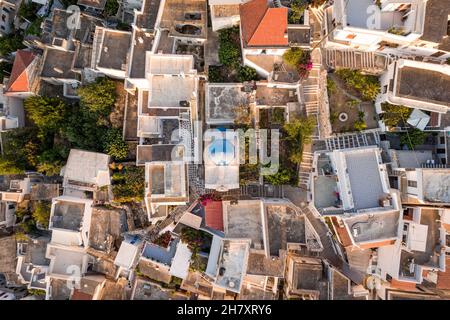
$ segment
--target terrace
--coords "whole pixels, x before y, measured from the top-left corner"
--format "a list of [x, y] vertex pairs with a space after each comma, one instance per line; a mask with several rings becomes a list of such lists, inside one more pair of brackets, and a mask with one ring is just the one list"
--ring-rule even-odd
[[245, 238], [251, 239], [251, 247], [255, 249], [264, 250], [263, 231], [262, 210], [263, 210], [261, 201], [242, 200], [236, 205], [232, 205], [227, 201], [223, 201], [222, 203], [224, 210], [224, 233], [227, 238], [236, 238], [240, 239]]
[[227, 290], [239, 293], [242, 284], [242, 280], [245, 273], [247, 257], [248, 257], [249, 245], [247, 241], [229, 240], [224, 240], [223, 243], [221, 253], [219, 258], [218, 271], [216, 283]]
[[391, 211], [389, 212], [385, 212], [373, 214], [361, 214], [345, 219], [344, 222], [347, 226], [351, 236], [354, 242], [359, 243], [377, 242], [378, 241], [394, 239], [398, 237], [398, 232], [400, 215], [399, 211]]
[[242, 106], [248, 106], [252, 101], [251, 94], [243, 91], [243, 86], [240, 84], [209, 84], [208, 82], [206, 89], [206, 122], [209, 124], [233, 124], [236, 117], [236, 108]]
[[53, 206], [51, 222], [51, 228], [57, 228], [70, 230], [75, 231], [79, 231], [81, 227], [85, 211], [86, 203], [75, 202], [64, 200], [57, 200]]
[[306, 244], [306, 234], [305, 217], [301, 215], [295, 210], [285, 204], [266, 204], [266, 208], [268, 232], [268, 236], [270, 248], [270, 256], [280, 256], [280, 250], [287, 250], [287, 243]]
[[428, 202], [445, 203], [450, 203], [450, 169], [422, 169], [422, 185], [423, 199]]
[[410, 251], [403, 250], [401, 251], [400, 260], [400, 276], [408, 278], [417, 278], [417, 266], [422, 266], [430, 268], [440, 268], [440, 248], [442, 247], [440, 229], [440, 223], [436, 222], [440, 220], [439, 210], [421, 208], [420, 213], [420, 226], [424, 226], [425, 233], [426, 237], [423, 239], [426, 245], [422, 248], [414, 247]]

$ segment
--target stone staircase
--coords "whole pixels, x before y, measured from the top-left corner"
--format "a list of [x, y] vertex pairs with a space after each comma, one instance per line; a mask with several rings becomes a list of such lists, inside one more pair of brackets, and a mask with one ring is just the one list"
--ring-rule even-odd
[[383, 55], [377, 54], [374, 52], [364, 51], [360, 51], [352, 49], [327, 48], [323, 49], [324, 55], [324, 62], [328, 68], [346, 68], [351, 69], [364, 70], [374, 72], [379, 72], [385, 70], [390, 62], [390, 58]]

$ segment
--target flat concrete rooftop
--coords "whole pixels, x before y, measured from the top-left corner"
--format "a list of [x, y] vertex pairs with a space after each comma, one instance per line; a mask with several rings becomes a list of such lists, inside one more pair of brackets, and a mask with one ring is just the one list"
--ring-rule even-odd
[[425, 200], [431, 202], [435, 202], [450, 203], [450, 169], [422, 169], [422, 180], [423, 196]]
[[[375, 152], [367, 151], [368, 152], [348, 153], [345, 156], [347, 166], [347, 170], [351, 188], [354, 206], [357, 210], [361, 209], [374, 208], [379, 207], [379, 200], [384, 194], [380, 174], [377, 157]], [[370, 180], [370, 186], [366, 183]]]
[[441, 72], [407, 66], [404, 66], [398, 70], [397, 87], [397, 95], [405, 98], [444, 105], [450, 106], [450, 75]]
[[54, 228], [59, 228], [77, 231], [80, 229], [84, 215], [85, 207], [85, 203], [72, 202], [64, 200], [58, 200], [54, 206], [54, 211], [52, 219], [52, 224]]
[[196, 90], [196, 80], [192, 77], [183, 77], [179, 76], [175, 77], [155, 76], [151, 76], [151, 89], [149, 107], [180, 107], [180, 101], [186, 101], [190, 102], [194, 97], [194, 93]]
[[218, 275], [216, 281], [219, 285], [231, 291], [239, 292], [241, 285], [243, 276], [246, 270], [246, 262], [248, 254], [248, 243], [244, 241], [224, 240], [221, 255], [219, 259], [219, 266]]
[[209, 122], [220, 121], [232, 123], [234, 122], [236, 115], [236, 107], [245, 106], [249, 105], [251, 96], [250, 94], [242, 91], [242, 84], [213, 84], [215, 85], [208, 84], [206, 90], [206, 121]]
[[350, 235], [356, 243], [365, 242], [373, 242], [390, 238], [394, 238], [398, 236], [399, 219], [400, 215], [399, 211], [390, 211], [386, 212], [371, 214], [359, 214], [349, 218], [344, 219], [344, 223], [349, 227]]
[[97, 64], [98, 67], [110, 69], [121, 70], [125, 71], [124, 65], [126, 65], [128, 52], [131, 44], [131, 36], [132, 36], [130, 32], [123, 32], [111, 31], [105, 28], [103, 32], [104, 32], [102, 44], [99, 50], [101, 50], [100, 54], [100, 58]]
[[224, 214], [224, 230], [226, 238], [246, 238], [251, 239], [251, 247], [257, 249], [264, 249], [262, 217], [261, 213], [262, 205], [260, 201], [241, 201], [236, 205], [230, 205], [230, 202], [225, 201], [223, 202]]

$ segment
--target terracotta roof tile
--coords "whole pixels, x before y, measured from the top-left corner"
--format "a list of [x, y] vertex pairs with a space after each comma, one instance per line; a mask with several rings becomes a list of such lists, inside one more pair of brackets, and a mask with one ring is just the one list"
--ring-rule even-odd
[[247, 46], [276, 46], [288, 46], [288, 40], [286, 36], [287, 28], [287, 22], [288, 8], [269, 8], [266, 0], [254, 0], [240, 5], [240, 12], [242, 33], [244, 41]]
[[31, 64], [35, 57], [35, 56], [32, 52], [24, 50], [18, 50], [15, 58], [11, 74], [6, 92], [26, 92], [30, 91], [30, 87], [27, 70], [28, 66]]
[[450, 289], [450, 258], [446, 258], [446, 271], [444, 272], [439, 271], [438, 274], [436, 288], [438, 289], [442, 289], [447, 290], [445, 289]]
[[71, 297], [71, 300], [92, 300], [93, 296], [85, 293], [79, 290], [75, 289]]
[[216, 230], [222, 231], [224, 230], [223, 217], [222, 201], [214, 201], [207, 203], [205, 209], [205, 224], [209, 227]]
[[414, 283], [402, 281], [397, 281], [399, 280], [392, 279], [391, 284], [392, 287], [399, 289], [410, 291], [416, 291], [416, 284]]

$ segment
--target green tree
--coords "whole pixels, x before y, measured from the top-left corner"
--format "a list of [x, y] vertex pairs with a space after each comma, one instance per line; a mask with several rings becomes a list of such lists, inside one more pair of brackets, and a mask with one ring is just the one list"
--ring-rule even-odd
[[116, 15], [119, 8], [119, 4], [117, 0], [107, 0], [104, 11], [107, 16], [111, 16]]
[[18, 50], [26, 47], [23, 44], [23, 36], [19, 34], [11, 34], [4, 36], [0, 37], [0, 55], [2, 56], [6, 56]]
[[66, 105], [61, 99], [48, 97], [33, 96], [26, 99], [24, 103], [25, 109], [29, 118], [31, 119], [38, 129], [38, 138], [42, 141], [49, 135], [56, 133], [63, 124], [66, 113]]
[[247, 66], [242, 66], [239, 68], [238, 75], [238, 79], [240, 82], [256, 80], [258, 79], [258, 76], [256, 71], [254, 68]]
[[219, 59], [220, 63], [226, 66], [236, 67], [240, 62], [240, 53], [239, 48], [237, 48], [234, 44], [230, 43], [221, 43], [219, 49]]
[[300, 23], [300, 19], [304, 16], [303, 15], [306, 8], [307, 10], [308, 4], [307, 0], [293, 0], [291, 4], [291, 10], [288, 17], [288, 20], [290, 24]]
[[426, 133], [416, 128], [413, 128], [406, 133], [402, 133], [400, 137], [400, 143], [401, 145], [405, 145], [411, 150], [413, 150], [415, 146], [423, 144], [427, 135]]
[[114, 160], [118, 161], [122, 161], [126, 159], [128, 155], [128, 147], [124, 140], [123, 140], [121, 131], [114, 128], [112, 128], [107, 131], [105, 136], [103, 140], [104, 142], [104, 152], [111, 156]]
[[235, 27], [231, 28], [224, 29], [219, 31], [219, 50], [218, 54], [220, 63], [226, 66], [233, 67], [233, 68], [237, 67], [240, 63], [240, 59], [241, 51], [240, 53], [239, 32], [239, 27]]
[[343, 68], [336, 71], [336, 75], [343, 79], [349, 87], [353, 88], [359, 92], [364, 100], [371, 101], [375, 100], [380, 91], [380, 85], [377, 77], [372, 75], [366, 75], [362, 74], [359, 70], [352, 70]]
[[396, 127], [403, 123], [405, 124], [407, 120], [411, 114], [413, 109], [400, 105], [394, 105], [387, 103], [382, 103], [381, 106], [383, 112], [380, 116], [386, 126], [392, 127]]
[[105, 77], [97, 78], [95, 82], [78, 88], [77, 93], [79, 96], [81, 105], [85, 107], [90, 111], [100, 115], [107, 116], [111, 111], [114, 106], [116, 98], [116, 91], [115, 82]]
[[285, 63], [293, 67], [299, 67], [297, 66], [303, 63], [306, 63], [306, 61], [309, 57], [309, 53], [306, 51], [302, 49], [295, 47], [288, 49], [283, 55], [283, 59]]
[[37, 204], [32, 215], [33, 218], [37, 223], [45, 228], [48, 228], [49, 224], [50, 215], [51, 207], [51, 203], [46, 201], [41, 201], [37, 203]]
[[276, 174], [264, 176], [264, 178], [269, 184], [276, 185], [284, 185], [291, 184], [293, 180], [296, 176], [294, 171], [292, 169], [284, 168], [280, 168]]
[[307, 118], [297, 118], [285, 124], [283, 128], [287, 135], [286, 139], [289, 144], [289, 149], [291, 154], [288, 159], [293, 163], [298, 165], [302, 162], [302, 157], [304, 144], [311, 142], [311, 137], [314, 131], [315, 123], [314, 117], [309, 117]]
[[123, 172], [115, 173], [112, 178], [113, 182], [112, 190], [114, 197], [114, 201], [119, 203], [136, 202], [142, 201], [144, 195], [145, 189], [145, 182], [144, 167], [129, 166], [124, 168]]
[[8, 62], [4, 61], [3, 61], [1, 62], [0, 63], [0, 82], [4, 83], [3, 82], [5, 76], [9, 77], [10, 74], [12, 69], [12, 64]]

